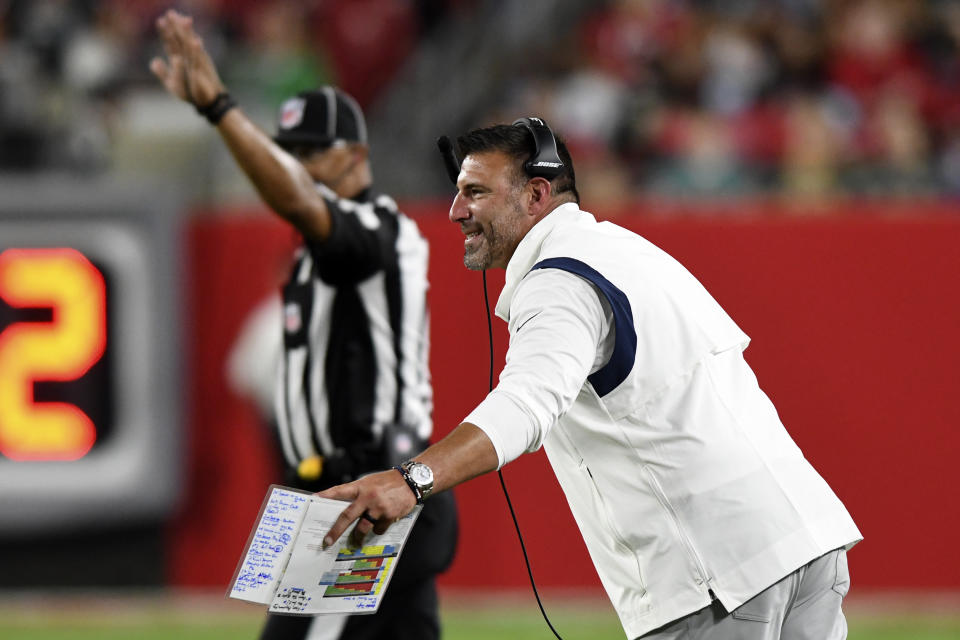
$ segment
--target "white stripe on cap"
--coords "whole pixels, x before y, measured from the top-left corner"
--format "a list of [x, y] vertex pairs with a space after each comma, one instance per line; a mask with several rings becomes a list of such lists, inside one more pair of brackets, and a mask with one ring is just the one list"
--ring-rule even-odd
[[332, 141], [336, 139], [337, 104], [336, 95], [334, 91], [331, 87], [327, 86], [322, 89], [327, 101], [327, 122], [326, 131], [328, 139]]
[[367, 142], [367, 133], [364, 115], [359, 105], [353, 97], [345, 93], [342, 93], [346, 103], [353, 113], [357, 127], [357, 137], [359, 142], [366, 144]]

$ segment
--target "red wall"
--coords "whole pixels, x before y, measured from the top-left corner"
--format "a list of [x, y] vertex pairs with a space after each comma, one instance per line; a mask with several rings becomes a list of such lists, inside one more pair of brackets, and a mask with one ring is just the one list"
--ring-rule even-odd
[[[639, 232], [674, 255], [701, 280], [753, 340], [746, 356], [800, 447], [846, 503], [867, 539], [849, 556], [856, 586], [862, 588], [960, 588], [960, 556], [953, 545], [960, 518], [955, 451], [960, 443], [960, 410], [956, 401], [960, 355], [960, 219], [948, 205], [840, 205], [837, 216], [798, 219], [767, 211], [764, 217], [726, 218], [723, 210], [675, 212], [671, 217], [604, 215]], [[291, 247], [292, 234], [272, 217], [198, 216], [188, 235], [188, 310], [192, 367], [186, 380], [191, 389], [188, 491], [170, 532], [172, 584], [226, 586], [268, 482], [277, 480], [269, 436], [258, 424], [250, 406], [232, 395], [223, 383], [223, 359], [246, 311], [277, 283], [278, 263]], [[445, 218], [445, 204], [408, 206], [431, 243], [432, 364], [438, 436], [447, 433], [486, 393], [489, 369], [481, 276], [462, 267], [462, 236]], [[507, 466], [504, 471], [539, 585], [599, 587], [579, 534], [541, 451]], [[516, 587], [528, 584], [519, 548], [497, 477], [490, 474], [456, 489], [461, 515], [460, 554], [442, 583], [453, 586]], [[498, 371], [507, 345], [505, 324], [494, 317], [495, 357]], [[489, 273], [491, 306], [503, 283], [503, 272]]]

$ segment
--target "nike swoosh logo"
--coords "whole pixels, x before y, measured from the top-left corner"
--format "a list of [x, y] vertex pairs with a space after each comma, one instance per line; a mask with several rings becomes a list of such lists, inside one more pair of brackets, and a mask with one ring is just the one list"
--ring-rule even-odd
[[531, 320], [538, 316], [541, 312], [542, 311], [539, 311], [527, 319], [520, 325], [517, 327], [516, 331], [518, 332]]

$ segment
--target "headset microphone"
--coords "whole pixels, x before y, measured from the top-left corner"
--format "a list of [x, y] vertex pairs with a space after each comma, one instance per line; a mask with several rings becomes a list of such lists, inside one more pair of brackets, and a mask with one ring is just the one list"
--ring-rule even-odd
[[456, 184], [460, 169], [460, 161], [458, 160], [449, 137], [444, 135], [437, 139], [437, 144], [439, 149], [449, 178], [453, 184]]

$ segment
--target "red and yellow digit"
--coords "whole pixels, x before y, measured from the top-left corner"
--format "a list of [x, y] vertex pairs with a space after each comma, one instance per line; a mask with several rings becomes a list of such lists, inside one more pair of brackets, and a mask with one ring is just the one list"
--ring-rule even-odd
[[0, 254], [0, 296], [12, 307], [40, 307], [52, 309], [52, 322], [20, 322], [9, 325], [0, 334], [0, 453], [9, 458], [19, 460], [70, 460], [80, 458], [88, 452], [96, 440], [96, 426], [78, 406], [61, 402], [35, 402], [33, 384], [37, 381], [68, 381], [80, 378], [102, 357], [106, 346], [106, 288], [102, 273], [79, 252], [68, 248], [45, 249], [9, 249]]

